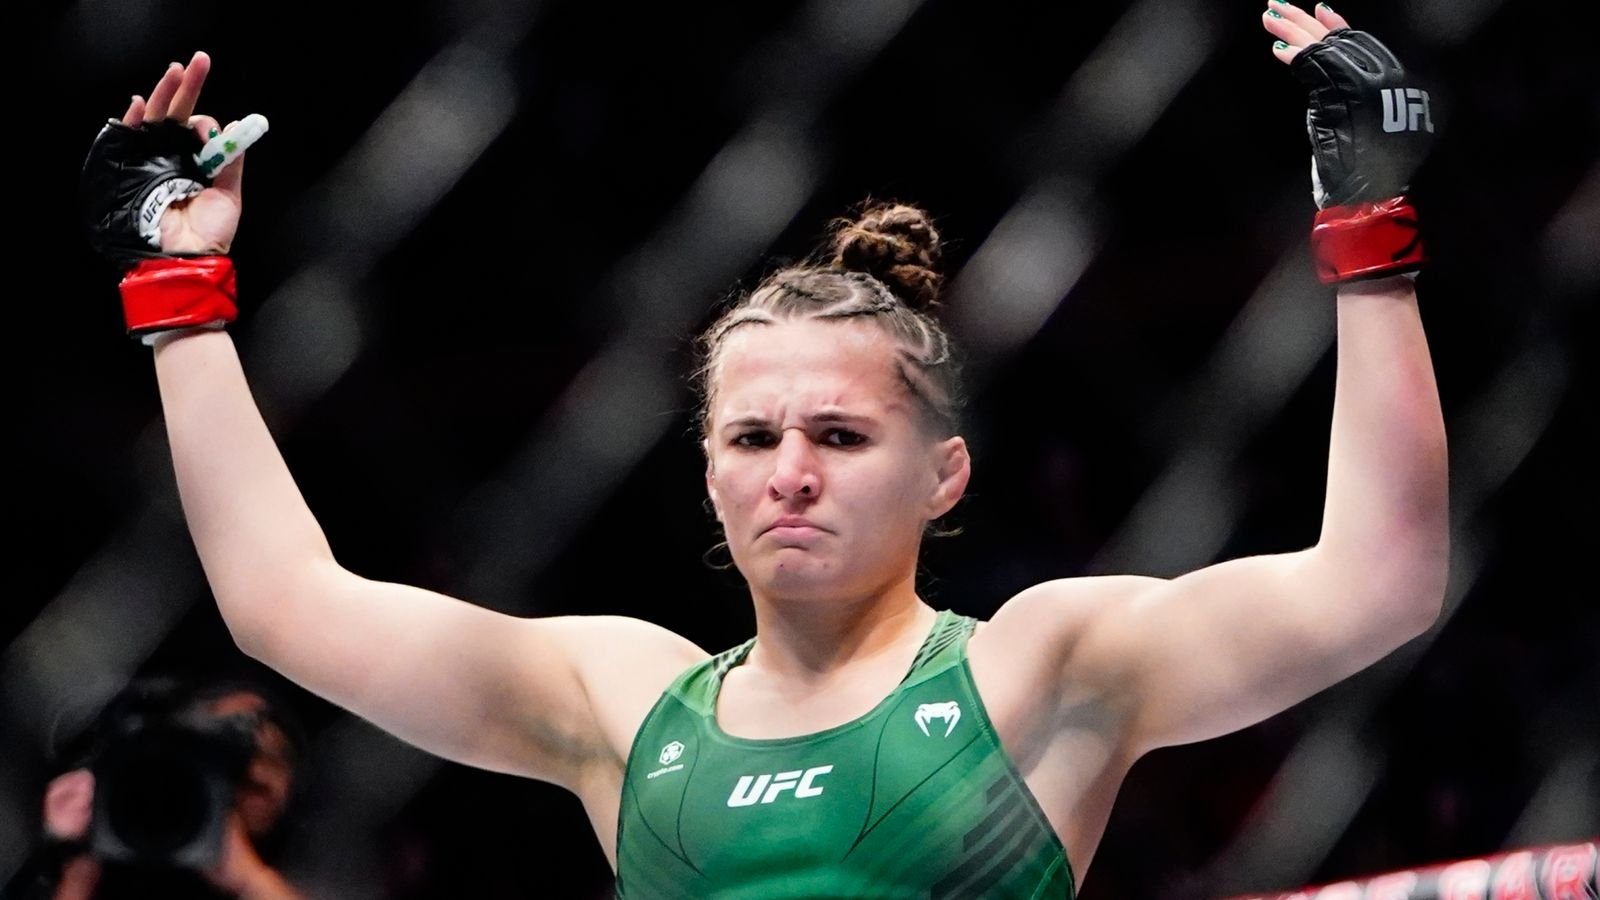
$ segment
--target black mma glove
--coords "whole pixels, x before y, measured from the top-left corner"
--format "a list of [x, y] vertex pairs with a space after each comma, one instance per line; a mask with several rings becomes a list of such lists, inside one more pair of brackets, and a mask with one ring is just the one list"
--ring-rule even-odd
[[1430, 149], [1434, 131], [1430, 94], [1413, 84], [1394, 55], [1369, 33], [1341, 27], [1300, 51], [1291, 62], [1291, 72], [1311, 90], [1306, 124], [1312, 147], [1313, 194], [1319, 208], [1311, 237], [1320, 280], [1333, 283], [1416, 272], [1426, 263], [1416, 211], [1405, 196], [1413, 174]]
[[203, 163], [196, 157], [203, 144], [189, 126], [169, 119], [129, 126], [112, 119], [100, 130], [83, 165], [80, 182], [80, 205], [91, 246], [125, 275], [119, 285], [129, 335], [146, 339], [162, 331], [198, 327], [218, 327], [237, 318], [236, 291], [233, 263], [226, 255], [169, 253], [161, 251], [160, 222], [170, 204], [196, 196], [210, 184], [210, 174], [225, 161], [215, 154]]

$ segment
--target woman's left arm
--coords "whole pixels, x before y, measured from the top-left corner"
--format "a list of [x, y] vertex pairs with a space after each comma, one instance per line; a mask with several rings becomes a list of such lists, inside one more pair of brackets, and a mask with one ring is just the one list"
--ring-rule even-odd
[[[1425, 152], [1432, 132], [1426, 97], [1386, 47], [1321, 5], [1313, 16], [1286, 3], [1269, 3], [1262, 24], [1280, 39], [1273, 50], [1313, 92], [1309, 117], [1319, 211], [1312, 237], [1319, 278], [1337, 286], [1337, 368], [1322, 529], [1315, 545], [1300, 551], [1230, 560], [1169, 580], [1131, 576], [1069, 579], [1040, 584], [1014, 597], [996, 614], [989, 630], [1013, 659], [1022, 653], [1044, 664], [1029, 672], [1068, 706], [1090, 699], [1114, 711], [1108, 736], [1133, 756], [1155, 747], [1206, 739], [1255, 723], [1355, 673], [1425, 631], [1438, 618], [1445, 594], [1449, 557], [1446, 442], [1438, 390], [1410, 273], [1425, 263], [1414, 211], [1404, 193], [1411, 170]], [[1396, 119], [1394, 96], [1418, 98], [1419, 115]]]
[[1373, 603], [1396, 606], [1394, 612], [1424, 630], [1436, 617], [1443, 601], [1449, 556], [1449, 534], [1446, 439], [1437, 385], [1412, 283], [1409, 278], [1395, 277], [1377, 281], [1347, 283], [1338, 289], [1338, 348], [1327, 488], [1321, 533], [1308, 565], [1321, 581], [1360, 587], [1377, 595]]
[[1428, 628], [1440, 614], [1447, 581], [1449, 549], [1446, 442], [1437, 387], [1410, 279], [1400, 277], [1345, 285], [1338, 289], [1338, 351], [1326, 498], [1320, 539], [1306, 550], [1228, 560], [1169, 580], [1134, 576], [1065, 579], [1037, 584], [1008, 601], [991, 622], [993, 637], [1015, 643], [1010, 652], [1041, 654], [1060, 663], [1045, 670], [1065, 696], [1098, 696], [1119, 713], [1117, 741], [1134, 757], [1156, 747], [1208, 739], [1248, 726], [1293, 705], [1378, 661]]

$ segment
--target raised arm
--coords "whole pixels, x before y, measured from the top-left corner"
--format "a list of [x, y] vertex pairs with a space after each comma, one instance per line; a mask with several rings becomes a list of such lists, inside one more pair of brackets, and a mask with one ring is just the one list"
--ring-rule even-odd
[[[240, 647], [303, 686], [425, 750], [469, 764], [536, 777], [572, 787], [594, 761], [610, 763], [628, 748], [615, 724], [620, 707], [644, 702], [618, 693], [597, 661], [630, 656], [639, 682], [656, 686], [705, 654], [690, 643], [650, 624], [616, 617], [514, 618], [415, 587], [371, 581], [341, 568], [298, 489], [250, 395], [232, 338], [218, 327], [233, 316], [226, 256], [239, 216], [242, 157], [207, 177], [184, 161], [218, 125], [208, 117], [189, 118], [210, 65], [203, 53], [187, 66], [171, 66], [146, 102], [137, 97], [119, 123], [108, 124], [86, 166], [87, 183], [141, 172], [145, 184], [111, 191], [138, 215], [90, 210], [102, 250], [132, 266], [122, 286], [129, 328], [155, 346], [155, 364], [185, 517], [224, 618]], [[144, 247], [124, 224], [137, 219], [159, 221], [159, 242]], [[172, 188], [184, 175], [193, 183], [187, 191]], [[151, 207], [165, 193], [169, 207]]]
[[230, 336], [218, 331], [164, 339], [157, 344], [156, 368], [183, 508], [206, 574], [228, 627], [242, 649], [313, 692], [360, 715], [421, 749], [471, 765], [518, 773], [570, 786], [586, 766], [616, 753], [591, 699], [606, 697], [604, 673], [586, 669], [601, 660], [624, 658], [637, 661], [641, 679], [664, 682], [704, 654], [689, 642], [646, 622], [615, 617], [515, 618], [412, 586], [367, 580], [340, 567], [291, 476], [251, 398]]
[[1317, 545], [1297, 552], [1229, 560], [1170, 580], [1131, 577], [1044, 583], [1011, 602], [1055, 625], [1066, 682], [1089, 682], [1124, 713], [1122, 741], [1134, 752], [1226, 734], [1276, 713], [1376, 662], [1426, 629], [1441, 610], [1448, 565], [1448, 539], [1445, 436], [1429, 354], [1409, 279], [1399, 278], [1340, 287], [1338, 294], [1338, 360], [1323, 526]]
[[[1337, 284], [1337, 371], [1322, 530], [1316, 545], [1302, 551], [1229, 560], [1171, 580], [1136, 577], [1076, 579], [1040, 584], [1010, 601], [993, 623], [1060, 667], [1046, 669], [1069, 697], [1099, 697], [1115, 712], [1116, 741], [1131, 757], [1154, 747], [1215, 737], [1264, 719], [1370, 665], [1428, 628], [1441, 610], [1448, 568], [1447, 459], [1440, 402], [1411, 279], [1405, 276], [1422, 264], [1415, 219], [1400, 193], [1417, 151], [1408, 148], [1387, 166], [1350, 151], [1351, 142], [1382, 140], [1361, 123], [1330, 121], [1313, 85], [1313, 138], [1319, 172], [1317, 229], [1335, 229], [1313, 236], [1322, 280]], [[1267, 28], [1284, 39], [1274, 52], [1286, 63], [1314, 43], [1318, 66], [1338, 70], [1340, 52], [1369, 54], [1370, 36], [1350, 31], [1322, 40], [1345, 22], [1322, 6], [1315, 17], [1273, 1]], [[1367, 83], [1343, 83], [1334, 70], [1331, 90], [1361, 94], [1340, 106], [1358, 115], [1401, 75], [1397, 62]], [[1342, 129], [1337, 141], [1320, 142], [1317, 128]], [[1425, 135], [1386, 136], [1418, 146]], [[1324, 158], [1343, 149], [1349, 159]]]

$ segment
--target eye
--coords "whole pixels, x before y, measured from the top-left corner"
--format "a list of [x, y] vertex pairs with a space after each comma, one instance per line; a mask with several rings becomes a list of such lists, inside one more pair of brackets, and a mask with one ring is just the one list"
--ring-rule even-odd
[[752, 431], [736, 435], [731, 442], [733, 446], [744, 448], [756, 448], [771, 446], [772, 437], [770, 433], [762, 431]]
[[826, 431], [823, 436], [824, 443], [830, 446], [841, 447], [857, 446], [865, 443], [866, 437], [859, 433], [846, 429], [839, 428]]

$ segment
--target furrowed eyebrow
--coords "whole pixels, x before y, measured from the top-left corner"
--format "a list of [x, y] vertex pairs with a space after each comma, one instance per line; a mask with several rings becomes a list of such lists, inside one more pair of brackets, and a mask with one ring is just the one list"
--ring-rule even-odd
[[[809, 417], [808, 422], [815, 424], [854, 424], [858, 425], [875, 424], [877, 420], [871, 416], [847, 413], [842, 411], [825, 411]], [[722, 430], [753, 427], [771, 428], [771, 421], [762, 416], [745, 416], [726, 422]]]

